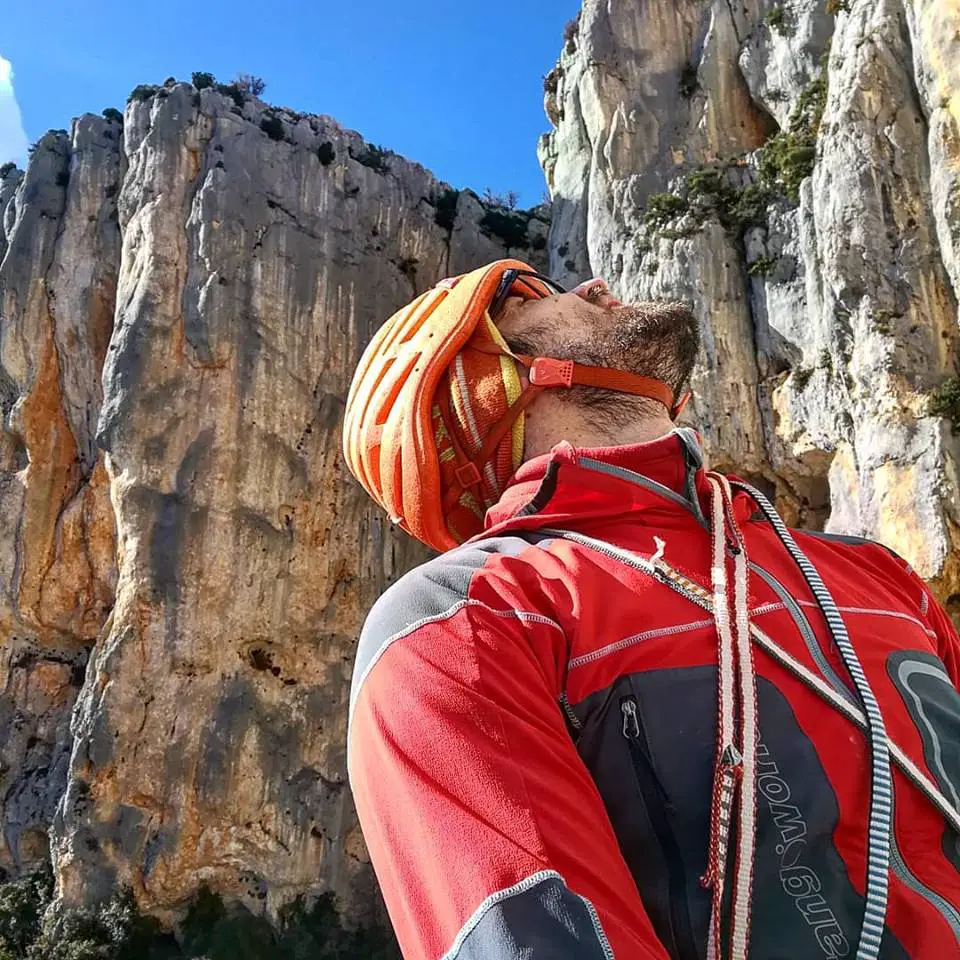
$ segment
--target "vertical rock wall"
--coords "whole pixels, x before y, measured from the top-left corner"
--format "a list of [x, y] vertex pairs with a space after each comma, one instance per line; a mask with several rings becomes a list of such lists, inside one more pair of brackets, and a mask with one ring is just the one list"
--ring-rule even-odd
[[143, 907], [169, 919], [202, 883], [257, 910], [274, 908], [301, 893], [332, 889], [355, 919], [375, 905], [372, 877], [346, 785], [344, 743], [352, 654], [362, 618], [388, 581], [424, 556], [420, 548], [395, 532], [345, 473], [339, 454], [342, 409], [353, 367], [373, 331], [389, 314], [439, 278], [508, 254], [541, 260], [548, 224], [536, 216], [505, 213], [513, 230], [507, 239], [475, 195], [451, 191], [418, 165], [368, 145], [330, 120], [267, 107], [254, 99], [181, 84], [140, 89], [120, 121], [83, 117], [70, 135], [49, 134], [35, 149], [25, 176], [11, 172], [3, 182], [2, 361], [3, 432], [0, 436], [0, 727], [11, 726], [0, 771], [6, 828], [0, 863], [10, 873], [47, 856], [47, 827], [61, 896], [68, 902], [92, 902], [129, 883]]
[[576, 32], [547, 81], [545, 106], [555, 128], [540, 141], [540, 156], [556, 202], [550, 249], [554, 273], [605, 275], [623, 298], [678, 297], [696, 304], [705, 342], [694, 380], [697, 401], [689, 416], [703, 432], [714, 465], [751, 477], [773, 492], [789, 520], [880, 539], [909, 559], [959, 613], [957, 445], [948, 419], [930, 415], [930, 401], [957, 373], [957, 292], [960, 287], [960, 5], [940, 0], [816, 0], [608, 4], [586, 0]]
[[11, 170], [0, 189], [4, 257], [0, 269], [0, 397], [4, 418], [0, 435], [0, 692], [0, 783], [4, 828], [0, 846], [0, 868], [15, 871], [47, 855], [47, 830], [66, 784], [70, 748], [69, 713], [83, 679], [87, 652], [112, 608], [117, 576], [114, 521], [103, 458], [94, 441], [102, 397], [99, 377], [110, 336], [120, 245], [115, 203], [120, 167], [120, 125], [86, 117], [75, 125], [72, 137], [51, 132], [36, 145], [26, 175]]

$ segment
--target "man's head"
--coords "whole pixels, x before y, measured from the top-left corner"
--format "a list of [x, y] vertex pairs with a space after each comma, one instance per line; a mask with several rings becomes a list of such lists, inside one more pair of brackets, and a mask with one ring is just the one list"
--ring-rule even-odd
[[[494, 320], [513, 353], [573, 360], [581, 364], [611, 368], [664, 381], [678, 398], [688, 382], [699, 348], [699, 322], [682, 303], [648, 301], [626, 306], [612, 296], [603, 280], [592, 280], [572, 292], [535, 300], [507, 297]], [[669, 431], [672, 425], [667, 410], [656, 401], [600, 388], [576, 386], [566, 390], [547, 390], [528, 407], [524, 459], [540, 455], [564, 438], [578, 446], [599, 446], [644, 441]]]
[[344, 416], [344, 457], [352, 473], [393, 519], [424, 542], [442, 551], [462, 542], [482, 529], [484, 511], [497, 502], [521, 463], [546, 452], [564, 439], [576, 447], [622, 445], [650, 440], [669, 432], [698, 349], [698, 325], [691, 312], [677, 303], [642, 303], [627, 307], [612, 297], [603, 281], [590, 281], [571, 293], [556, 294], [556, 285], [519, 260], [502, 260], [440, 282], [389, 317], [365, 350], [351, 384]]

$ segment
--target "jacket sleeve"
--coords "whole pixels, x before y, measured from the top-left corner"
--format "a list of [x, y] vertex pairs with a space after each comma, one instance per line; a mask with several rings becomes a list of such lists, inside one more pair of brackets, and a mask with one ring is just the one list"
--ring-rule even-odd
[[536, 960], [666, 960], [667, 954], [654, 935], [597, 790], [569, 737], [559, 702], [567, 645], [561, 627], [542, 614], [493, 607], [449, 592], [442, 583], [416, 572], [386, 593], [368, 618], [361, 640], [354, 675], [348, 743], [348, 772], [364, 836], [405, 960], [505, 960], [521, 956]]

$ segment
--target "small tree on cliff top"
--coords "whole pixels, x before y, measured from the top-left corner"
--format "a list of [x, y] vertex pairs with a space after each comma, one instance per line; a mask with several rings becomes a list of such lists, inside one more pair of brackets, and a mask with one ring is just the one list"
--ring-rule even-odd
[[251, 95], [255, 97], [261, 97], [265, 90], [266, 84], [262, 78], [245, 73], [239, 73], [234, 81], [235, 85], [246, 91]]

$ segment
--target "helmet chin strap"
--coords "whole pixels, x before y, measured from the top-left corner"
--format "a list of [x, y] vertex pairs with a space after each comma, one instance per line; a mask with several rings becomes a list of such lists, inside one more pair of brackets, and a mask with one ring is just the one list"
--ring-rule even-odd
[[496, 344], [472, 344], [470, 348], [491, 354], [508, 356], [527, 369], [530, 385], [539, 388], [569, 388], [573, 386], [594, 387], [656, 400], [666, 408], [671, 420], [675, 421], [683, 411], [692, 396], [687, 391], [678, 400], [669, 386], [659, 379], [629, 373], [611, 368], [580, 364], [572, 360], [562, 360], [546, 357], [533, 357], [515, 353]]
[[574, 386], [595, 387], [655, 400], [665, 407], [672, 422], [678, 418], [692, 396], [688, 391], [677, 400], [669, 386], [660, 380], [613, 369], [580, 364], [574, 361], [517, 354], [495, 343], [471, 344], [471, 348], [486, 353], [510, 357], [528, 370], [529, 385], [525, 387], [520, 396], [486, 437], [480, 449], [472, 459], [462, 461], [456, 472], [457, 484], [447, 491], [443, 505], [445, 512], [455, 504], [466, 489], [480, 484], [482, 468], [494, 454], [502, 440], [520, 415], [543, 390], [557, 388], [568, 389]]
[[570, 360], [564, 361], [543, 357], [532, 358], [527, 356], [511, 354], [517, 361], [528, 368], [530, 383], [539, 387], [569, 388], [573, 386], [595, 387], [656, 400], [667, 409], [670, 419], [675, 421], [683, 411], [691, 396], [688, 391], [676, 401], [672, 390], [663, 382], [657, 379], [628, 373], [614, 369], [580, 364]]

